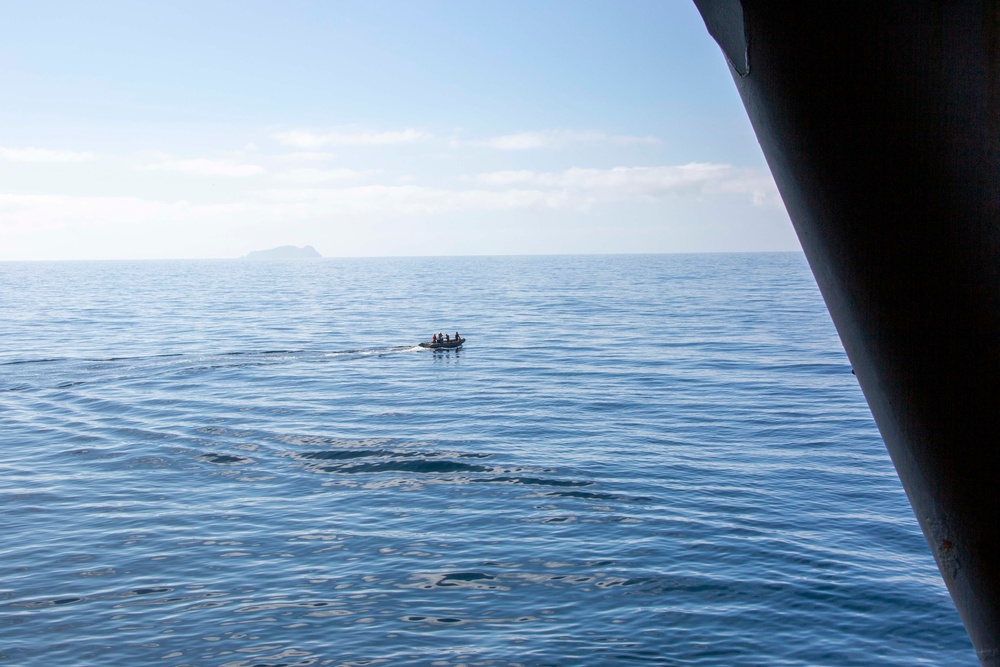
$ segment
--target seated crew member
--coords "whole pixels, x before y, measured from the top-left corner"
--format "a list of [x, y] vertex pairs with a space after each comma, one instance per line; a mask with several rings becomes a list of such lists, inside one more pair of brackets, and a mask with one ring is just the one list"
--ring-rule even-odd
[[437, 336], [438, 335], [434, 334], [432, 336], [432, 343], [437, 343]]
[[450, 342], [450, 337], [447, 333], [445, 336], [445, 338], [446, 342]]

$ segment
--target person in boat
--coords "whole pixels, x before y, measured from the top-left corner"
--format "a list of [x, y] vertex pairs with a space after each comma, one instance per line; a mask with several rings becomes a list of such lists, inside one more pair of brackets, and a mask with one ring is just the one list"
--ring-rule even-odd
[[460, 336], [458, 332], [456, 331], [454, 338], [456, 341], [460, 340]]
[[437, 334], [432, 334], [432, 343], [436, 343], [438, 342], [438, 338]]
[[446, 342], [450, 342], [450, 337], [447, 333], [445, 336], [445, 338]]

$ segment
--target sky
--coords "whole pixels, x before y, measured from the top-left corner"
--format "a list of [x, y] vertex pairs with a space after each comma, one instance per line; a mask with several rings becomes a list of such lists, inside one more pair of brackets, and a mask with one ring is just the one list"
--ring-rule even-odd
[[282, 1], [65, 2], [0, 0], [0, 260], [227, 258], [281, 245], [312, 245], [325, 256], [457, 255], [765, 251], [799, 250], [795, 237], [722, 55], [690, 0], [445, 2], [380, 0], [321, 2]]

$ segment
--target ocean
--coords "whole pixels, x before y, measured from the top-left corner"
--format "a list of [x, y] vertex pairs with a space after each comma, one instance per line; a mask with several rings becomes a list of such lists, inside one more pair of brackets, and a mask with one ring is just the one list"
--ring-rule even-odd
[[[332, 665], [677, 665], [858, 666], [977, 665], [976, 656], [938, 573], [802, 254], [747, 254], [105, 262], [0, 262], [0, 665], [216, 665], [225, 667]], [[415, 346], [440, 331], [468, 338], [459, 351], [434, 352]]]

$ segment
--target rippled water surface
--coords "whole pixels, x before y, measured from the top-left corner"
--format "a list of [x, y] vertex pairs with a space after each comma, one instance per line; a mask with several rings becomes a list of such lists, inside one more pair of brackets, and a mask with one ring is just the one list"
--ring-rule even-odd
[[[799, 254], [737, 255], [0, 264], [0, 663], [15, 665], [901, 665], [975, 665], [975, 655], [937, 572], [803, 258]], [[436, 353], [414, 346], [433, 332], [457, 329], [469, 340], [458, 352]]]

